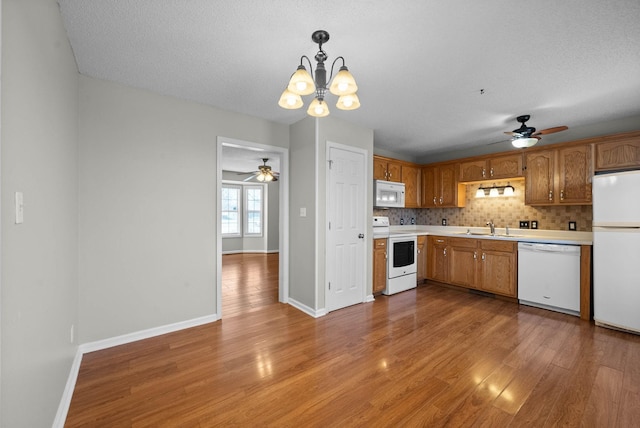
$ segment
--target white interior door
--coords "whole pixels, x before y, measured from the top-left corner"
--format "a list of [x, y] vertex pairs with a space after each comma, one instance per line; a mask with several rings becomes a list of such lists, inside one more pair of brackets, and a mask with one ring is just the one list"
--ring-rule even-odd
[[326, 307], [328, 312], [364, 301], [364, 281], [366, 277], [365, 240], [365, 192], [367, 188], [365, 180], [365, 152], [358, 149], [328, 144], [328, 209], [327, 270]]

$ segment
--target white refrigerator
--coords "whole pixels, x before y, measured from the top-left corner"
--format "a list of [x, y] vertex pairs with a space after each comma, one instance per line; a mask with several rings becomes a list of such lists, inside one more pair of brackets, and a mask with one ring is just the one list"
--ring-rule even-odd
[[593, 197], [593, 287], [594, 321], [600, 326], [624, 330], [640, 334], [640, 170], [597, 175], [593, 179], [592, 187]]

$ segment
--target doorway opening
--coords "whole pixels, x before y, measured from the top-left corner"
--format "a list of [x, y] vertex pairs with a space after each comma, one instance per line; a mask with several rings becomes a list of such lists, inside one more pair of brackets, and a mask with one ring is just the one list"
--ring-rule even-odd
[[[288, 149], [218, 136], [217, 145], [217, 193], [216, 197], [217, 213], [216, 232], [217, 240], [217, 270], [216, 309], [218, 318], [234, 316], [256, 310], [262, 307], [279, 302], [288, 303], [288, 179]], [[266, 212], [263, 226], [272, 230], [264, 233], [277, 236], [276, 244], [265, 239], [262, 248], [255, 251], [250, 250], [229, 251], [225, 254], [222, 235], [223, 208], [221, 204], [223, 180], [251, 181], [258, 166], [256, 159], [268, 158], [277, 166], [278, 178], [278, 203], [270, 219]]]

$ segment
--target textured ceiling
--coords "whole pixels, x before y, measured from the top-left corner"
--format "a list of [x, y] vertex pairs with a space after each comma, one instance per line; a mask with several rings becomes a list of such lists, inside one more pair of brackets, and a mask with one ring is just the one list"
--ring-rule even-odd
[[[328, 64], [341, 55], [359, 84], [360, 110], [345, 112], [334, 107], [335, 97], [329, 95], [331, 114], [374, 131], [375, 146], [416, 159], [432, 154], [487, 145], [506, 140], [503, 131], [517, 129], [516, 115], [531, 114], [528, 125], [541, 129], [562, 125], [574, 127], [640, 115], [640, 1], [636, 0], [512, 0], [384, 1], [362, 0], [342, 1], [250, 0], [218, 1], [202, 0], [58, 0], [80, 73], [291, 125], [305, 116], [305, 110], [286, 111], [277, 106], [278, 98], [303, 54], [313, 58], [318, 48], [311, 40], [312, 31], [324, 28], [332, 37], [323, 47], [329, 57]], [[558, 134], [543, 137], [553, 141]]]

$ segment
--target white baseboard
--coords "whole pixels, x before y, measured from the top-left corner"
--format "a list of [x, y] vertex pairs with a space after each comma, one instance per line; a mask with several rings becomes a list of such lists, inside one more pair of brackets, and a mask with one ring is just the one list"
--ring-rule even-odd
[[228, 250], [226, 251], [222, 251], [223, 256], [224, 255], [237, 254], [242, 254], [246, 253], [249, 254], [253, 253], [262, 254], [272, 254], [279, 253], [279, 250]]
[[327, 313], [326, 309], [324, 308], [316, 310], [311, 308], [306, 305], [299, 302], [289, 296], [288, 303], [297, 309], [315, 318], [321, 317], [326, 315]]
[[373, 302], [375, 300], [373, 294], [370, 294], [365, 297], [365, 303], [368, 302]]
[[201, 325], [217, 321], [218, 317], [216, 314], [206, 316], [176, 323], [131, 333], [102, 340], [87, 343], [80, 345], [80, 349], [83, 354], [113, 347], [173, 332]]
[[106, 349], [111, 347], [149, 338], [217, 321], [219, 319], [216, 313], [214, 314], [193, 319], [123, 335], [111, 338], [87, 343], [79, 345], [77, 349], [76, 355], [72, 364], [68, 378], [52, 427], [55, 428], [63, 428], [65, 423], [68, 411], [75, 387], [83, 355], [87, 353]]
[[68, 411], [71, 401], [80, 368], [83, 355], [78, 346], [74, 360], [72, 364], [67, 382], [53, 423], [51, 428], [63, 428], [65, 423]]

